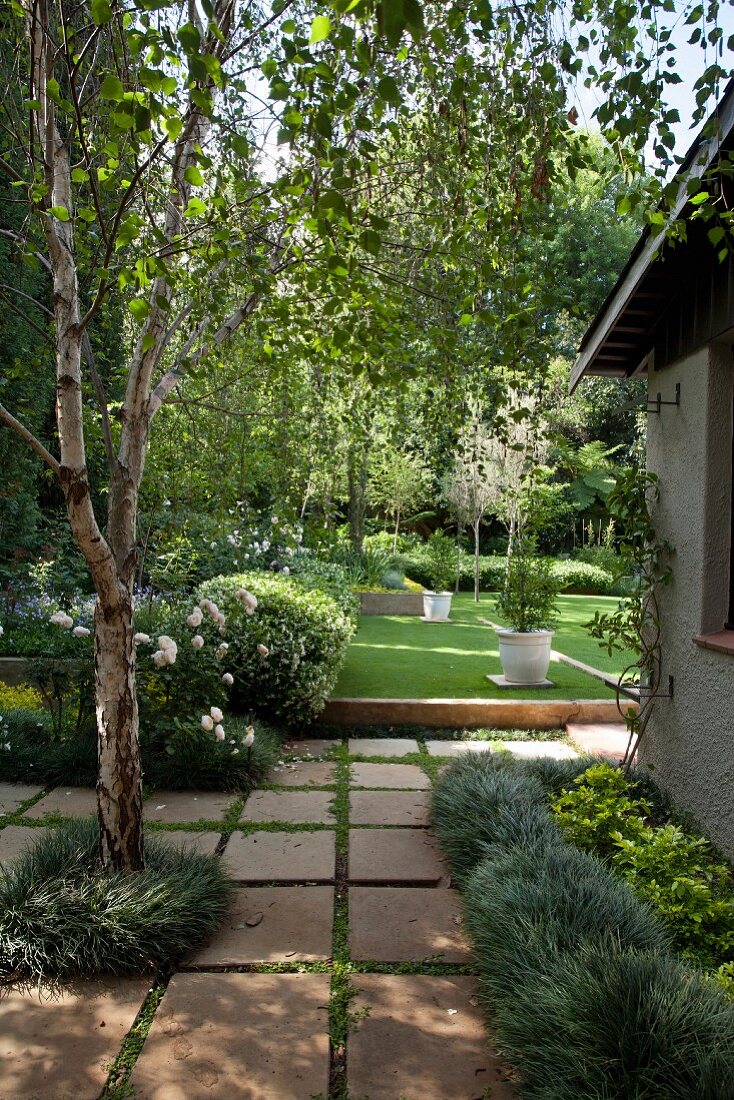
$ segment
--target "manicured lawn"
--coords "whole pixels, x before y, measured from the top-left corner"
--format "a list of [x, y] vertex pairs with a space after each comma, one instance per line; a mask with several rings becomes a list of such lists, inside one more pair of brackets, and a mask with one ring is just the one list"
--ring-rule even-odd
[[[451, 623], [425, 624], [418, 617], [396, 616], [363, 616], [333, 694], [338, 697], [427, 698], [508, 698], [509, 692], [495, 687], [485, 676], [501, 673], [496, 634], [481, 618], [498, 621], [493, 594], [484, 594], [477, 606], [469, 593], [454, 595]], [[592, 618], [595, 610], [612, 609], [618, 602], [616, 597], [563, 596], [558, 599], [561, 618], [554, 641], [554, 649], [606, 672], [618, 673], [624, 665], [619, 654], [611, 658], [584, 631], [583, 624]], [[549, 676], [556, 686], [551, 689], [516, 689], [511, 697], [534, 699], [612, 698], [614, 693], [600, 681], [557, 661], [552, 661]]]

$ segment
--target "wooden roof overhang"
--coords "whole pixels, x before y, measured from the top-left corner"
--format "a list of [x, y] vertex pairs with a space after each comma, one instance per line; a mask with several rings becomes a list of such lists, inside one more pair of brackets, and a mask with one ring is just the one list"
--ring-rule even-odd
[[[627, 377], [645, 373], [647, 360], [661, 334], [665, 321], [669, 329], [671, 309], [679, 302], [684, 313], [690, 310], [692, 300], [699, 300], [702, 290], [699, 277], [702, 266], [707, 269], [706, 286], [713, 276], [710, 271], [712, 250], [706, 239], [704, 223], [696, 222], [687, 241], [673, 248], [664, 246], [663, 234], [652, 235], [649, 226], [642, 234], [618, 280], [582, 340], [577, 358], [572, 368], [569, 386], [571, 393], [584, 375]], [[734, 79], [728, 85], [715, 113], [718, 124], [716, 135], [706, 138], [700, 135], [689, 150], [677, 174], [680, 181], [677, 200], [669, 215], [670, 221], [680, 217], [689, 200], [688, 182], [703, 175], [725, 147], [731, 148], [734, 131]], [[731, 307], [731, 286], [725, 296]], [[731, 264], [725, 279], [731, 283]], [[666, 345], [670, 343], [670, 334], [666, 333], [664, 338]], [[716, 318], [723, 309], [716, 308]], [[722, 311], [729, 315], [729, 307]]]

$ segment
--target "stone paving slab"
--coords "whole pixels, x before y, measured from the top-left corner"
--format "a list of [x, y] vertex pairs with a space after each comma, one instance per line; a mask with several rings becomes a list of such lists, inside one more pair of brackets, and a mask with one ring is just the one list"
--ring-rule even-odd
[[0, 783], [0, 816], [14, 813], [23, 802], [40, 794], [43, 789], [43, 786], [34, 786], [22, 784]]
[[50, 831], [47, 827], [15, 826], [10, 825], [4, 828], [0, 833], [0, 866], [5, 866], [32, 847], [39, 840]]
[[429, 824], [429, 814], [430, 796], [428, 792], [418, 791], [376, 791], [367, 790], [349, 792], [349, 816], [351, 825], [386, 825], [424, 827]]
[[348, 742], [348, 750], [350, 755], [398, 757], [411, 753], [416, 753], [420, 751], [418, 743], [415, 739], [401, 738], [350, 738]]
[[214, 854], [221, 837], [220, 833], [212, 831], [195, 832], [187, 830], [164, 831], [159, 830], [146, 831], [146, 838], [154, 836], [163, 840], [164, 842], [203, 854]]
[[489, 1049], [481, 1013], [475, 1003], [475, 980], [470, 977], [405, 976], [365, 974], [354, 976], [353, 985], [360, 993], [351, 1006], [354, 1013], [369, 1007], [369, 1014], [359, 1021], [348, 1039], [348, 1080], [350, 1096], [375, 1100], [478, 1100], [487, 1096], [494, 1100], [513, 1100], [516, 1094], [505, 1078], [502, 1065]]
[[282, 744], [281, 752], [285, 755], [297, 756], [305, 759], [327, 756], [331, 754], [336, 746], [340, 745], [341, 741], [337, 739], [294, 739]]
[[298, 824], [312, 823], [333, 824], [335, 819], [329, 807], [334, 798], [334, 793], [329, 791], [255, 791], [250, 794], [240, 818], [241, 821], [265, 822], [280, 822]]
[[593, 755], [605, 756], [616, 762], [624, 757], [629, 739], [629, 733], [625, 722], [568, 722], [565, 730], [576, 746], [584, 752]]
[[558, 741], [503, 741], [497, 751], [506, 751], [519, 758], [525, 759], [548, 758], [560, 760], [577, 758], [579, 754], [568, 744]]
[[418, 765], [392, 763], [353, 763], [351, 767], [351, 787], [425, 790], [429, 789], [431, 785], [428, 777]]
[[456, 757], [475, 752], [492, 752], [492, 744], [487, 741], [461, 741], [427, 740], [425, 743], [430, 756], [439, 757]]
[[109, 1069], [148, 992], [150, 981], [146, 979], [120, 979], [101, 982], [93, 981], [77, 982], [73, 988], [53, 996], [44, 993], [42, 999], [34, 992], [9, 991], [0, 998], [0, 1059], [2, 1063], [0, 1094], [3, 1100], [96, 1100], [106, 1081]]
[[425, 830], [413, 829], [356, 829], [349, 832], [349, 881], [371, 883], [384, 882], [429, 884], [439, 882], [448, 876], [448, 869], [440, 854], [435, 838]]
[[470, 951], [463, 936], [460, 899], [455, 890], [390, 887], [354, 887], [349, 889], [350, 953], [352, 959], [388, 962], [421, 961], [431, 957], [440, 962], [463, 964], [470, 958]]
[[310, 882], [332, 882], [335, 874], [335, 840], [333, 831], [324, 830], [312, 832], [276, 832], [262, 831], [245, 835], [238, 833], [233, 834], [227, 844], [223, 857], [228, 870], [236, 880], [243, 882], [299, 881]]
[[271, 769], [267, 778], [267, 782], [272, 784], [291, 787], [297, 786], [321, 787], [335, 784], [335, 767], [333, 763], [314, 761], [303, 761], [301, 762], [285, 763]]
[[229, 806], [237, 796], [226, 792], [176, 791], [160, 790], [153, 793], [143, 804], [143, 814], [144, 820], [170, 824], [179, 824], [204, 820], [218, 821], [223, 819]]
[[28, 818], [41, 818], [49, 814], [57, 813], [70, 818], [82, 818], [97, 814], [97, 801], [95, 789], [76, 787], [58, 787], [50, 792], [26, 811], [22, 816]]
[[274, 962], [321, 961], [331, 957], [334, 892], [333, 887], [321, 886], [257, 887], [235, 891], [228, 915], [209, 943], [198, 951], [189, 961], [192, 965], [209, 968]]
[[131, 1079], [136, 1100], [300, 1100], [328, 1093], [329, 1069], [328, 1030], [329, 976], [324, 974], [175, 974], [168, 986]]

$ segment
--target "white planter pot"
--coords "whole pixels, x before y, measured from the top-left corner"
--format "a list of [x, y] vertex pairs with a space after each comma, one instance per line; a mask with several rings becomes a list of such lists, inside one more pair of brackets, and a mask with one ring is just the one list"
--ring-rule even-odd
[[552, 638], [555, 632], [550, 630], [522, 633], [500, 628], [496, 630], [499, 641], [500, 660], [506, 681], [523, 685], [530, 685], [542, 683], [546, 679], [550, 660]]
[[423, 595], [423, 603], [424, 619], [430, 621], [447, 621], [450, 615], [452, 596], [452, 592], [435, 593], [427, 590]]

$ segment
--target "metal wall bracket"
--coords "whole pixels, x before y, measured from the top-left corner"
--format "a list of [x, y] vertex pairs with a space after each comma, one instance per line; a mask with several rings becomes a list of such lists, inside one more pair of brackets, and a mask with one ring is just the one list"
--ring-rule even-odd
[[653, 413], [660, 414], [662, 406], [673, 406], [680, 407], [681, 388], [680, 383], [676, 383], [675, 390], [675, 400], [671, 401], [664, 401], [659, 391], [654, 401], [647, 401], [646, 408], [648, 413]]

